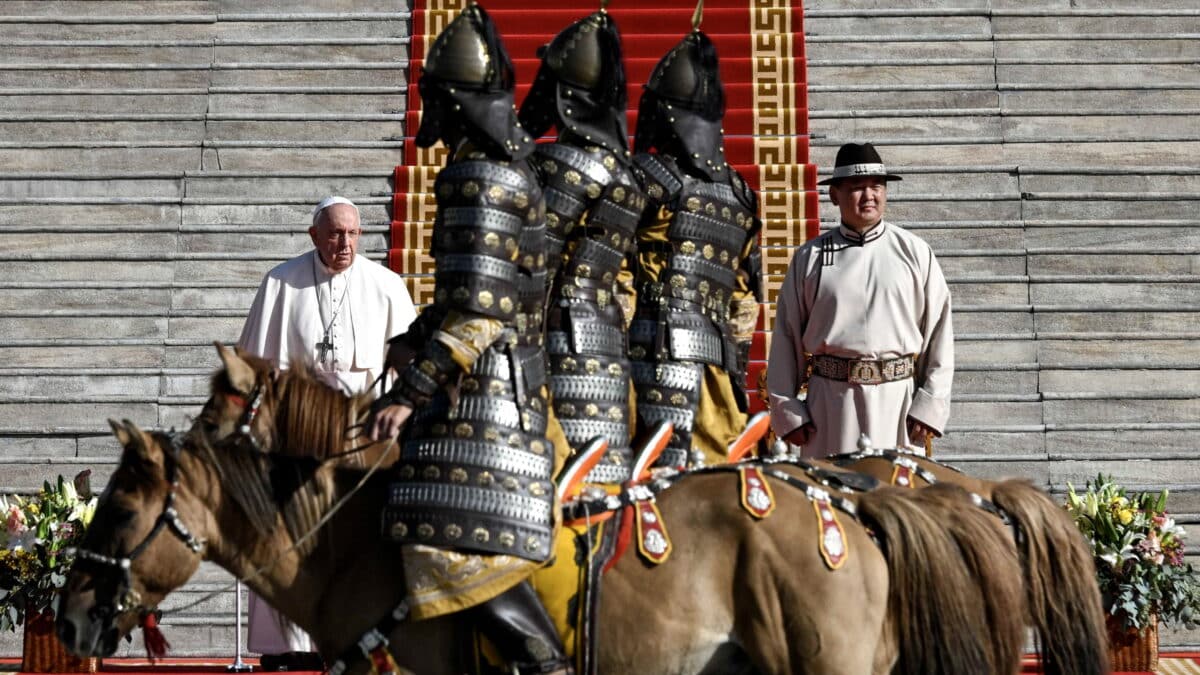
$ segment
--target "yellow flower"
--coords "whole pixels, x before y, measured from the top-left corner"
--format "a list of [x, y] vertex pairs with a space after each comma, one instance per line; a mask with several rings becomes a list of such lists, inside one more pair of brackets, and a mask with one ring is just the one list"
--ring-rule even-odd
[[1134, 511], [1131, 509], [1125, 508], [1127, 509], [1121, 509], [1118, 513], [1118, 518], [1122, 525], [1127, 525], [1132, 521], [1134, 517]]
[[31, 515], [38, 515], [40, 512], [40, 507], [38, 503], [30, 501], [26, 506], [25, 510]]

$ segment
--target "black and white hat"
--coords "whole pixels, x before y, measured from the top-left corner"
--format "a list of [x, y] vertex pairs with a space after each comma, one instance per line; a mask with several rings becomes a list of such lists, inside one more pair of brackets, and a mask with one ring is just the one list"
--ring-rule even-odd
[[881, 157], [873, 145], [869, 143], [860, 144], [848, 143], [840, 147], [836, 157], [834, 171], [830, 177], [817, 183], [820, 185], [829, 185], [841, 179], [864, 176], [871, 176], [880, 177], [887, 181], [896, 181], [903, 180], [900, 176], [888, 173]]

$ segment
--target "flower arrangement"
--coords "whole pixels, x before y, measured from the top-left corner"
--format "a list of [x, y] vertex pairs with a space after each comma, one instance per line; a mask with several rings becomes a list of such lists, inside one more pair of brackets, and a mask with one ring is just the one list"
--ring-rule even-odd
[[58, 590], [64, 587], [72, 559], [68, 550], [79, 542], [95, 511], [97, 499], [92, 496], [88, 482], [90, 471], [84, 471], [71, 482], [59, 476], [54, 484], [46, 482], [38, 493], [30, 497], [0, 496], [0, 515], [4, 519], [0, 531], [0, 630], [13, 631], [26, 620], [26, 613], [36, 614], [53, 613], [56, 606]]
[[1191, 565], [1184, 561], [1184, 531], [1166, 511], [1167, 489], [1157, 493], [1130, 493], [1102, 474], [1093, 481], [1089, 481], [1083, 494], [1077, 493], [1073, 485], [1068, 485], [1067, 509], [1092, 547], [1098, 580], [1107, 612], [1127, 630], [1141, 630], [1149, 625], [1153, 614], [1161, 621], [1191, 628], [1200, 625], [1200, 585]]

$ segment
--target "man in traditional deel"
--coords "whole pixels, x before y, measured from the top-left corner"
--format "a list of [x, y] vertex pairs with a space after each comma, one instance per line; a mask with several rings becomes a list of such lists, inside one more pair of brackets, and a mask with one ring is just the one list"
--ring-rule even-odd
[[[840, 225], [802, 246], [793, 257], [778, 296], [767, 373], [772, 426], [777, 436], [801, 447], [803, 456], [820, 457], [854, 450], [863, 433], [877, 446], [924, 447], [930, 435], [941, 436], [948, 420], [954, 366], [950, 292], [930, 245], [912, 233], [884, 219], [889, 181], [901, 180], [889, 172], [872, 144], [848, 144], [840, 147], [832, 176], [818, 184], [829, 185], [830, 200], [840, 211]], [[806, 398], [800, 394], [809, 372]]]

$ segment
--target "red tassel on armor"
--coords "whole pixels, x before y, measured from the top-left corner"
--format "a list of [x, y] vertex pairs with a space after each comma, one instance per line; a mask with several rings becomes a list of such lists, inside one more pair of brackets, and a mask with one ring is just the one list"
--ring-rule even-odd
[[143, 632], [144, 645], [149, 659], [152, 663], [164, 657], [170, 647], [170, 643], [166, 639], [158, 625], [159, 611], [143, 613], [140, 624]]

